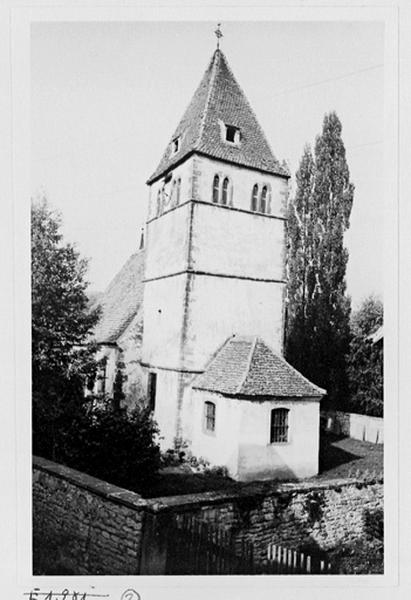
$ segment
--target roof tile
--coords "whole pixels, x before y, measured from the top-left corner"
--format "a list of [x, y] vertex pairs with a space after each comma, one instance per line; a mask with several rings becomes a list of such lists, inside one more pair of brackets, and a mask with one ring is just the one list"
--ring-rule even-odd
[[281, 357], [276, 354], [259, 337], [247, 337], [233, 336], [227, 340], [211, 361], [205, 371], [194, 380], [193, 388], [218, 392], [226, 395], [247, 396], [268, 396], [293, 398], [308, 397], [320, 397], [327, 392], [312, 383], [297, 371]]
[[145, 257], [144, 250], [141, 250], [130, 257], [122, 268], [114, 278], [97, 302], [102, 308], [102, 315], [94, 331], [94, 339], [99, 343], [115, 343], [132, 321], [142, 305], [143, 299], [143, 285]]
[[[289, 173], [276, 159], [245, 95], [235, 78], [222, 51], [217, 49], [214, 53], [210, 63], [193, 97], [167, 147], [158, 167], [148, 181], [150, 183], [158, 178], [189, 154], [196, 151], [218, 159], [288, 177]], [[222, 140], [220, 122], [240, 128], [241, 139], [238, 145]], [[181, 136], [180, 150], [173, 154], [172, 141]]]

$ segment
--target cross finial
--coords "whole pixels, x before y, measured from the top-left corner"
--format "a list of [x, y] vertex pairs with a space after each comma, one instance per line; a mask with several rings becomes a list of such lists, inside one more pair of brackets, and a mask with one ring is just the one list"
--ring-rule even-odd
[[218, 23], [217, 28], [214, 32], [217, 38], [217, 49], [219, 49], [219, 46], [220, 38], [223, 37], [223, 34], [220, 28], [221, 27], [221, 23]]

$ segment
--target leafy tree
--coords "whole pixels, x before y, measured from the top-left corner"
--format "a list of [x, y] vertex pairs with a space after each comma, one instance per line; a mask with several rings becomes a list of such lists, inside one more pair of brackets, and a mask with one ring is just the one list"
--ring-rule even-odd
[[359, 309], [353, 313], [351, 321], [352, 336], [348, 361], [348, 372], [350, 388], [350, 396], [347, 408], [352, 411], [375, 416], [383, 416], [383, 341], [373, 343], [369, 336], [374, 333], [383, 324], [383, 305], [380, 299], [370, 296], [363, 301]]
[[286, 341], [286, 359], [312, 381], [327, 390], [330, 401], [334, 403], [347, 394], [346, 356], [349, 350], [350, 332], [349, 325], [350, 301], [346, 294], [345, 276], [348, 254], [343, 241], [344, 233], [348, 227], [353, 200], [354, 186], [350, 181], [344, 146], [341, 135], [342, 127], [337, 114], [332, 112], [325, 116], [321, 135], [317, 137], [313, 156], [310, 148], [306, 147], [296, 176], [297, 190], [289, 208], [288, 283], [288, 311]]
[[64, 243], [60, 230], [61, 217], [50, 209], [45, 199], [32, 203], [32, 380], [33, 402], [33, 452], [87, 472], [115, 484], [138, 490], [144, 490], [155, 476], [160, 464], [160, 452], [156, 441], [157, 427], [147, 409], [137, 409], [130, 412], [121, 408], [123, 376], [119, 364], [112, 397], [99, 402], [84, 392], [87, 381], [95, 378], [98, 367], [94, 357], [96, 348], [90, 340], [99, 316], [99, 310], [90, 310], [86, 293], [87, 283], [85, 279], [87, 264], [71, 244]]
[[61, 441], [61, 452], [64, 463], [72, 467], [119, 486], [141, 493], [146, 493], [155, 479], [161, 462], [160, 450], [156, 440], [158, 429], [152, 417], [152, 412], [141, 405], [131, 411], [114, 405], [112, 402], [97, 404], [89, 400], [76, 415], [70, 426], [63, 434]]
[[50, 208], [46, 199], [42, 198], [32, 203], [31, 220], [32, 313], [32, 382], [33, 404], [33, 448], [35, 452], [56, 459], [59, 433], [72, 418], [83, 401], [85, 380], [95, 372], [94, 346], [88, 342], [99, 315], [98, 310], [89, 311], [88, 306], [86, 273], [87, 263], [71, 244], [64, 243], [60, 230], [62, 218]]

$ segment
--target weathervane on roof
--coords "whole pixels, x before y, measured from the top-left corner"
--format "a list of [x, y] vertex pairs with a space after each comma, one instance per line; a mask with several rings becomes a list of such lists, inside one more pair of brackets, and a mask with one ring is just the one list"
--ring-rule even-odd
[[220, 28], [221, 27], [221, 23], [218, 23], [217, 28], [214, 32], [217, 38], [217, 49], [219, 49], [220, 38], [224, 37], [223, 36], [223, 34]]

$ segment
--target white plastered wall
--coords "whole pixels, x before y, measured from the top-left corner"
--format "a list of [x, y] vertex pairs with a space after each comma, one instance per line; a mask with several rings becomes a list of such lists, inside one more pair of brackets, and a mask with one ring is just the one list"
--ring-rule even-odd
[[[220, 394], [197, 390], [193, 390], [187, 413], [192, 422], [191, 446], [193, 454], [205, 458], [214, 466], [226, 465], [232, 478], [244, 481], [258, 479], [283, 479], [309, 477], [318, 474], [319, 430], [319, 402], [315, 400], [271, 400], [258, 401], [225, 397]], [[275, 408], [285, 408], [289, 410], [289, 441], [285, 443], [270, 443], [270, 426], [271, 410]], [[216, 425], [214, 434], [204, 430], [204, 404], [207, 400], [216, 404]]]

